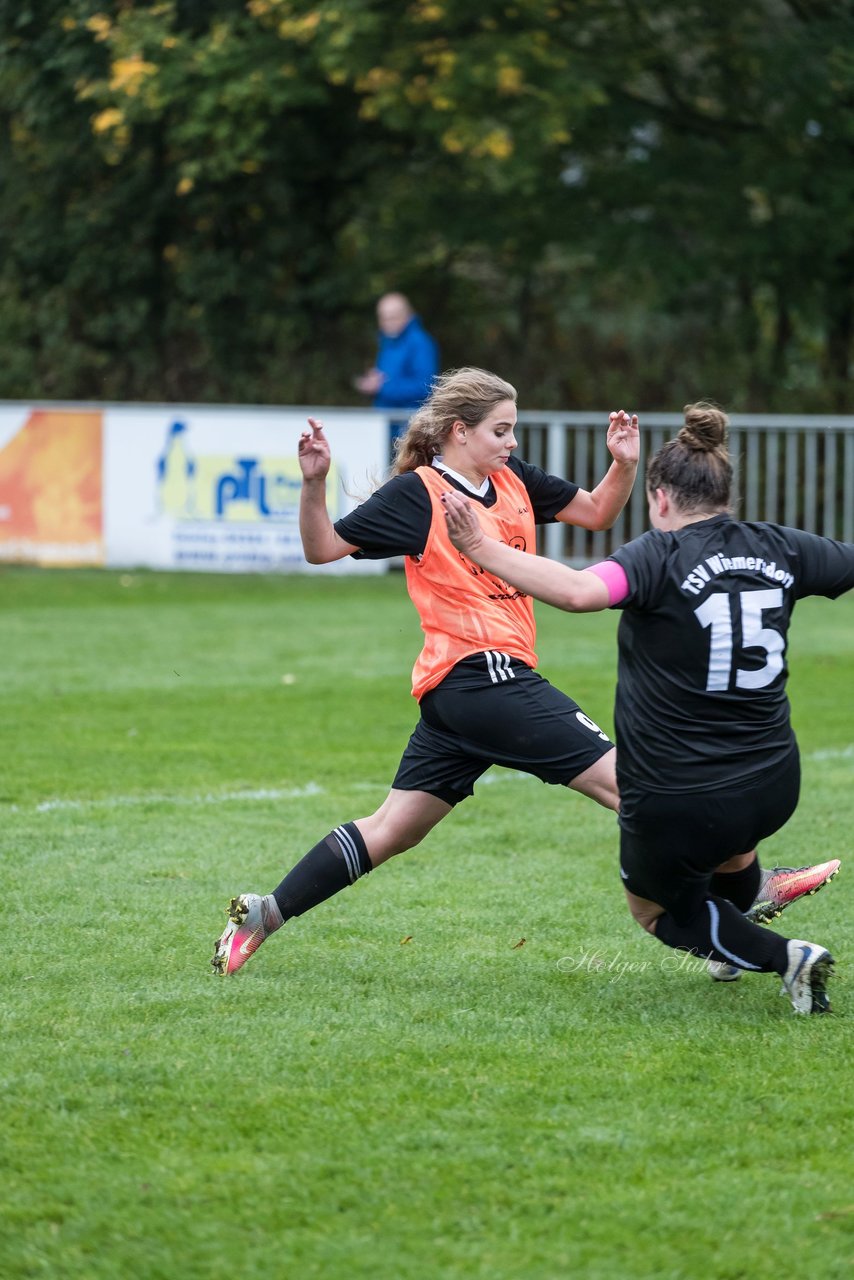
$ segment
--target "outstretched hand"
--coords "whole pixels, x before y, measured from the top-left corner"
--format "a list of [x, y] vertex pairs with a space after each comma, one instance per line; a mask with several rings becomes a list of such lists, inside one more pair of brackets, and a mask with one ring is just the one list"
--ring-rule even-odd
[[610, 413], [608, 430], [606, 439], [608, 448], [614, 459], [619, 462], [638, 464], [640, 448], [638, 418], [636, 414], [631, 415], [621, 410]]
[[473, 506], [465, 496], [454, 491], [447, 491], [440, 494], [445, 510], [446, 524], [451, 542], [460, 551], [470, 559], [477, 560], [477, 549], [483, 541], [484, 535]]
[[322, 421], [309, 417], [308, 422], [311, 429], [301, 434], [298, 446], [298, 459], [304, 480], [323, 479], [328, 475], [331, 462], [331, 453], [329, 444], [324, 434]]

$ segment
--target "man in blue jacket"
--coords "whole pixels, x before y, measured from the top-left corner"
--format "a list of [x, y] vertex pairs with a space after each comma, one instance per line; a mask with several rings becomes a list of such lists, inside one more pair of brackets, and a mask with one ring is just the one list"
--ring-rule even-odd
[[374, 407], [412, 409], [418, 407], [428, 396], [432, 381], [438, 372], [438, 352], [436, 344], [424, 328], [407, 298], [399, 292], [391, 292], [382, 296], [377, 303], [379, 342], [375, 366], [354, 380], [355, 387], [365, 395], [371, 396]]

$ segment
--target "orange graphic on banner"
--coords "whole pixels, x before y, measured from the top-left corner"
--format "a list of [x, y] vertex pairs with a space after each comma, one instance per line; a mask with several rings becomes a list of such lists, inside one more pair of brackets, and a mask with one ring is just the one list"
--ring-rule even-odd
[[102, 415], [100, 411], [34, 410], [23, 426], [0, 451], [0, 560], [59, 565], [104, 564], [102, 491]]

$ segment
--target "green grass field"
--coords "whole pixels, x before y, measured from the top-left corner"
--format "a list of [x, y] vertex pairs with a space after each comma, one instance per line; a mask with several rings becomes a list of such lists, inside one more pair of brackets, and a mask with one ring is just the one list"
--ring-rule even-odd
[[[499, 769], [421, 845], [282, 931], [233, 979], [214, 978], [208, 963], [229, 896], [245, 888], [265, 892], [330, 827], [372, 811], [384, 796], [416, 714], [407, 681], [421, 635], [400, 574], [381, 579], [248, 578], [12, 570], [0, 571], [2, 686], [0, 813], [6, 960], [2, 984], [0, 1275], [83, 1280], [253, 1280], [260, 1277], [528, 1280], [753, 1280], [798, 1274], [826, 1280], [850, 1276], [854, 1255], [851, 1056], [854, 869], [782, 918], [788, 934], [824, 942], [837, 956], [833, 1017], [797, 1019], [768, 974], [722, 986], [646, 937], [627, 916], [616, 870], [616, 820], [588, 800]], [[850, 853], [854, 826], [854, 596], [799, 604], [791, 634], [791, 693], [805, 767], [801, 805], [791, 824], [765, 847], [765, 861], [797, 864]], [[615, 616], [568, 617], [539, 607], [541, 670], [610, 729], [615, 663]]]

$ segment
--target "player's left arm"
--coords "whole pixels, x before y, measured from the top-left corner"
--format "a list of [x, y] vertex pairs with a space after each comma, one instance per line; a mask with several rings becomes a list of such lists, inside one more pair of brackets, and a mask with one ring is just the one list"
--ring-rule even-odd
[[636, 476], [639, 456], [639, 436], [638, 417], [621, 410], [610, 414], [607, 442], [613, 461], [602, 481], [591, 491], [580, 489], [566, 506], [556, 514], [555, 520], [596, 531], [611, 528], [628, 501]]
[[854, 588], [854, 544], [834, 540], [800, 530], [788, 530], [788, 535], [795, 542], [800, 562], [800, 572], [796, 574], [796, 595], [799, 599], [809, 595], [821, 595], [833, 599]]
[[558, 562], [519, 550], [485, 535], [480, 525], [473, 506], [464, 496], [448, 490], [441, 495], [445, 510], [447, 528], [451, 541], [465, 557], [518, 590], [561, 609], [572, 612], [586, 612], [604, 610], [612, 602], [608, 583], [595, 573], [574, 570]]

